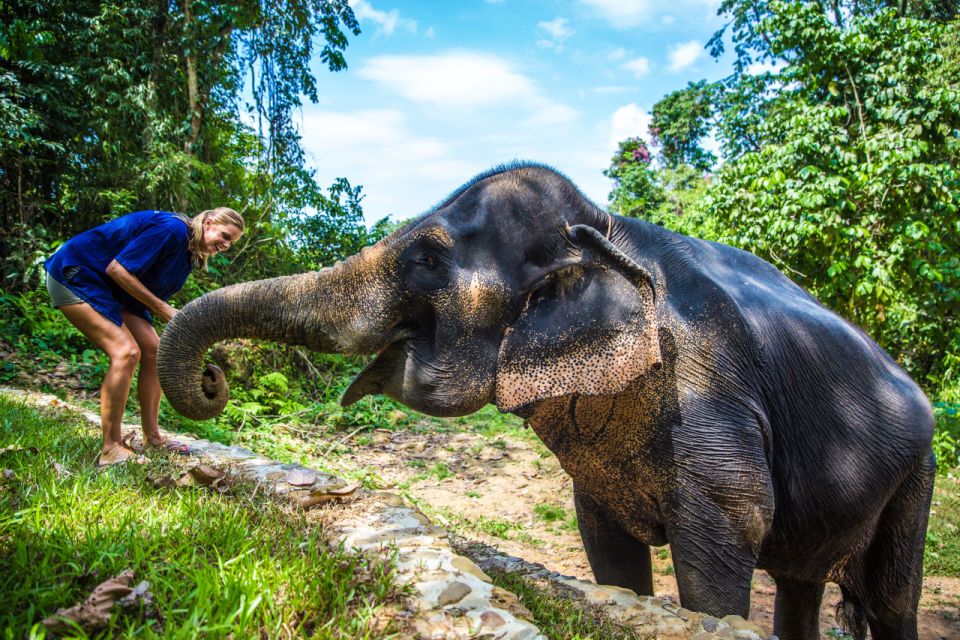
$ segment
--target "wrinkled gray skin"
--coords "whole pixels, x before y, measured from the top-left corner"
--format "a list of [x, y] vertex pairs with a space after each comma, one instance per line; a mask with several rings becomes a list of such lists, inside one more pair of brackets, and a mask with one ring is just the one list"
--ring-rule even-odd
[[367, 394], [384, 393], [422, 412], [444, 416], [468, 414], [489, 403], [526, 418], [572, 477], [582, 538], [597, 580], [652, 594], [649, 545], [671, 545], [682, 606], [716, 615], [747, 614], [753, 568], [765, 568], [778, 582], [774, 632], [782, 638], [816, 638], [824, 580], [836, 581], [844, 590], [844, 618], [858, 636], [867, 622], [875, 639], [915, 638], [924, 540], [935, 465], [931, 449], [933, 422], [928, 400], [894, 361], [858, 329], [828, 311], [769, 264], [740, 250], [679, 235], [642, 221], [612, 217], [589, 202], [566, 179], [545, 167], [519, 164], [480, 175], [434, 209], [381, 242], [329, 269], [233, 286], [206, 295], [183, 308], [163, 334], [159, 356], [160, 382], [174, 408], [195, 419], [214, 417], [226, 403], [226, 387], [218, 370], [201, 368], [205, 352], [212, 343], [237, 336], [270, 339], [328, 352], [379, 354], [345, 393], [345, 405]]

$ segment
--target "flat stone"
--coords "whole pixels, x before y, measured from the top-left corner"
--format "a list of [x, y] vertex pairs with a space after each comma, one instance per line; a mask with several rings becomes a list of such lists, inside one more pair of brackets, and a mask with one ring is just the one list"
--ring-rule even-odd
[[727, 624], [735, 631], [748, 631], [756, 634], [762, 638], [767, 634], [758, 626], [744, 619], [740, 616], [734, 615], [728, 615], [721, 619], [721, 621]]
[[449, 584], [439, 593], [437, 600], [439, 606], [444, 606], [458, 602], [471, 592], [471, 587], [463, 582], [457, 581]]
[[530, 626], [520, 627], [513, 631], [511, 631], [501, 637], [498, 637], [498, 640], [532, 640], [535, 638], [543, 638], [544, 636], [540, 635], [536, 627]]
[[233, 446], [231, 449], [231, 454], [234, 459], [238, 460], [245, 460], [253, 458], [257, 458], [260, 456], [254, 452], [242, 447], [237, 446]]
[[376, 496], [384, 505], [391, 507], [402, 507], [406, 506], [401, 496], [392, 493], [384, 492], [375, 494]]
[[487, 583], [491, 583], [491, 578], [485, 573], [473, 562], [467, 558], [460, 556], [454, 556], [451, 560], [451, 565], [458, 570], [473, 576]]
[[716, 632], [719, 624], [719, 620], [717, 618], [710, 616], [703, 618], [702, 625], [703, 629], [711, 633]]
[[494, 611], [489, 610], [483, 612], [480, 616], [481, 628], [496, 629], [501, 627], [507, 624], [507, 621], [500, 615]]

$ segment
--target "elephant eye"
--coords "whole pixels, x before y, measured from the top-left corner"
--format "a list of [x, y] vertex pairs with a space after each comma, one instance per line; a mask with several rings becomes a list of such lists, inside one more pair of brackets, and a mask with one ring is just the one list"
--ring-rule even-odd
[[434, 254], [430, 253], [424, 253], [418, 260], [419, 263], [422, 264], [431, 269], [435, 268], [439, 262], [437, 258]]

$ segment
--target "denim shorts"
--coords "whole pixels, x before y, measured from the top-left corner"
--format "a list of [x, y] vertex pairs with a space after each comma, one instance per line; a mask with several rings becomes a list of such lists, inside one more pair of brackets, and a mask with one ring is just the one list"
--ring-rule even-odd
[[[57, 308], [61, 306], [75, 304], [85, 302], [71, 290], [56, 280], [48, 273], [46, 275], [46, 285], [53, 307]], [[76, 272], [80, 267], [71, 267], [66, 269], [64, 275], [68, 281]]]

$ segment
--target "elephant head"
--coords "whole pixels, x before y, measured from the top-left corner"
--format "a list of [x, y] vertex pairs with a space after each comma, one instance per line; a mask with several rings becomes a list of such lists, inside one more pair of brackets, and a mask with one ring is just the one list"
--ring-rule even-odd
[[168, 326], [161, 340], [158, 365], [162, 387], [174, 409], [197, 420], [215, 416], [227, 402], [227, 389], [221, 372], [212, 366], [202, 372], [202, 357], [212, 343], [229, 338], [248, 337], [274, 340], [325, 352], [377, 354], [344, 394], [344, 405], [370, 394], [383, 393], [421, 412], [442, 416], [463, 415], [495, 402], [500, 410], [521, 413], [539, 400], [574, 393], [605, 394], [617, 392], [661, 360], [654, 317], [655, 291], [650, 273], [617, 247], [619, 223], [584, 197], [565, 177], [539, 165], [518, 165], [494, 170], [473, 179], [433, 209], [376, 244], [330, 268], [304, 274], [245, 283], [212, 292], [187, 305]]

